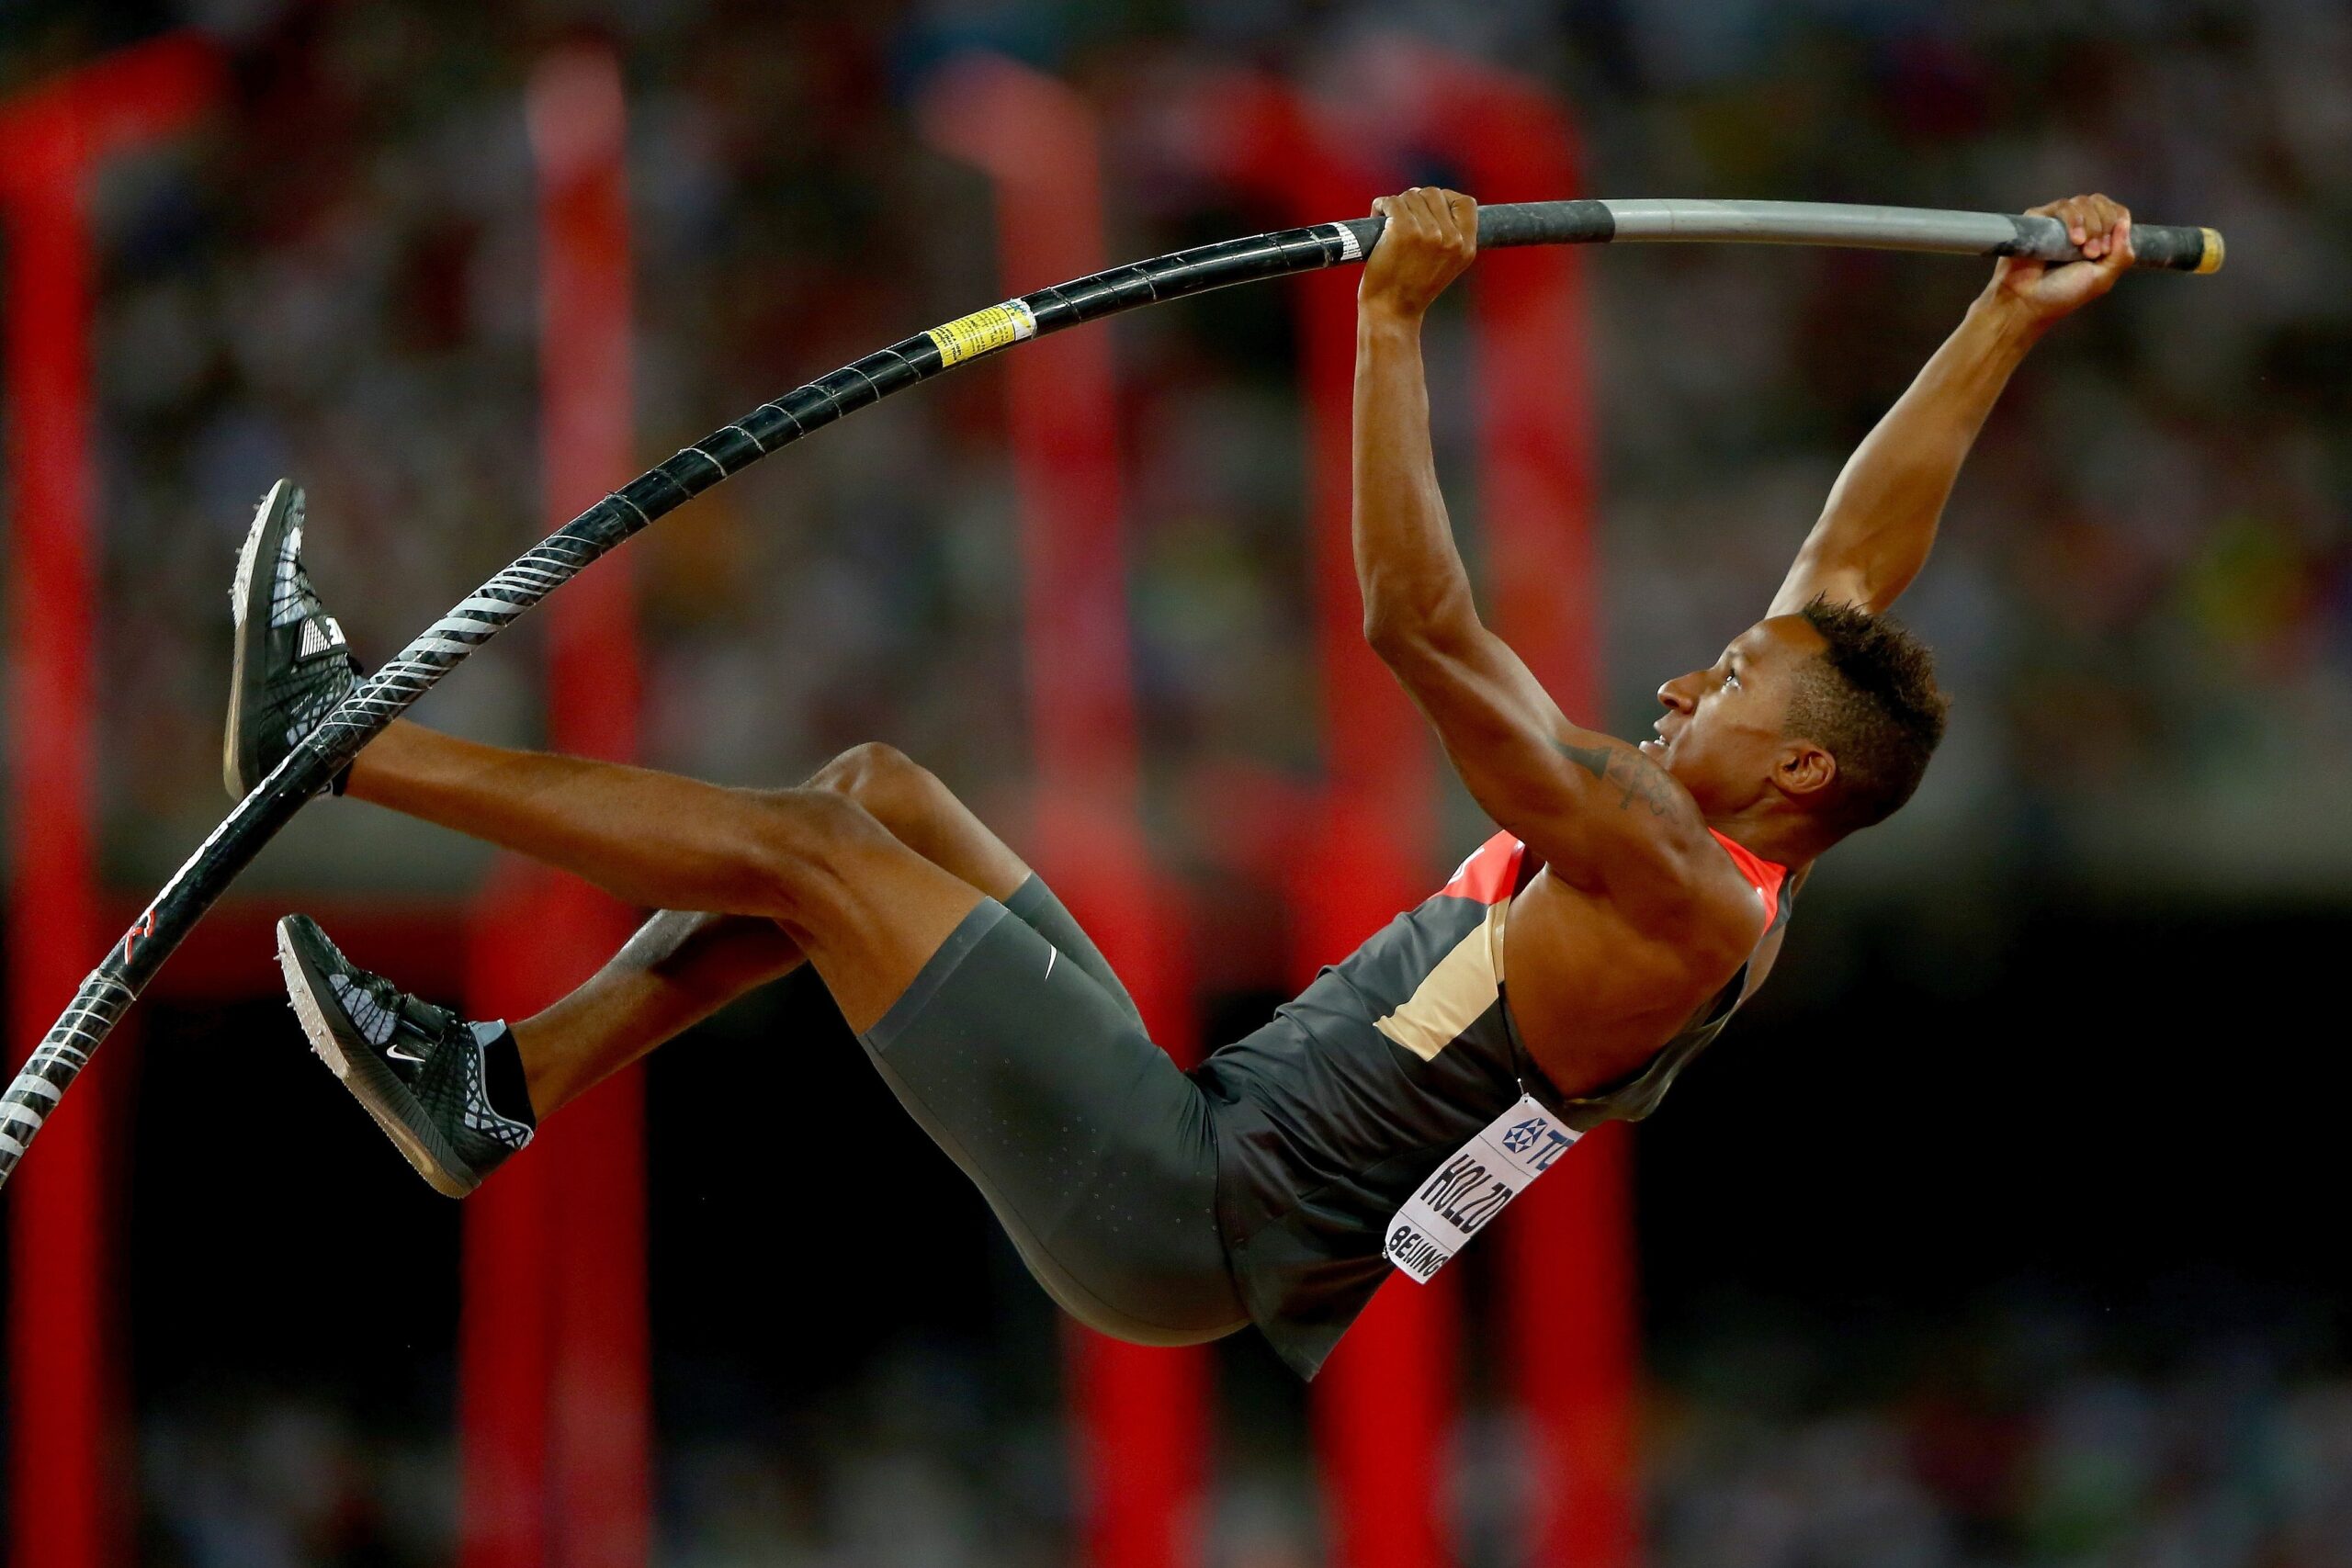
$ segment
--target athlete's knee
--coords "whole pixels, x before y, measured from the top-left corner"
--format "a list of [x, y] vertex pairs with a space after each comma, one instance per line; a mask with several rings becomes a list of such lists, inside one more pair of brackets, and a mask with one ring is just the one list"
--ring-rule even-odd
[[860, 802], [842, 791], [815, 786], [752, 794], [759, 806], [748, 841], [741, 847], [740, 873], [747, 880], [742, 897], [762, 912], [786, 921], [806, 919], [839, 906], [854, 886], [859, 860], [893, 842], [891, 835]]
[[924, 835], [925, 828], [938, 818], [942, 807], [952, 800], [943, 782], [896, 748], [882, 742], [866, 742], [842, 752], [810, 780], [810, 786], [849, 796], [894, 833], [910, 841]]
[[1029, 877], [1028, 867], [979, 820], [938, 777], [890, 745], [868, 742], [842, 753], [809, 780], [809, 787], [846, 796], [865, 809], [899, 843], [986, 893], [1005, 898]]
[[885, 742], [868, 741], [852, 747], [834, 757], [808, 781], [809, 785], [859, 796], [870, 793], [888, 793], [905, 788], [917, 778], [930, 778], [928, 773], [899, 749]]

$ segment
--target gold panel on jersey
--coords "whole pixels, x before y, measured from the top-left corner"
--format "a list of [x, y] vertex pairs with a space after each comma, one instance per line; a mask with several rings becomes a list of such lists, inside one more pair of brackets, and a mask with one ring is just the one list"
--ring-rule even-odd
[[1409, 999], [1374, 1025], [1382, 1034], [1425, 1061], [1431, 1060], [1496, 1003], [1502, 985], [1502, 942], [1509, 906], [1508, 900], [1490, 906], [1484, 919], [1429, 972]]

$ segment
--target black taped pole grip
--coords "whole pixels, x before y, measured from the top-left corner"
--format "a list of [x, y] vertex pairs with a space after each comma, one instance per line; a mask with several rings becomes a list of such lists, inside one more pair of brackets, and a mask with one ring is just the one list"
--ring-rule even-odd
[[[1489, 205], [1478, 210], [1478, 244], [1483, 249], [1544, 244], [1606, 243], [1616, 236], [1616, 223], [1608, 203], [1598, 198]], [[1385, 224], [1385, 218], [1375, 215], [1344, 221], [1340, 226], [1353, 232], [1364, 254], [1369, 255]]]
[[1616, 221], [1605, 201], [1589, 199], [1506, 204], [1480, 209], [1478, 229], [1479, 245], [1488, 248], [1544, 244], [1607, 243], [1616, 236]]
[[[1481, 248], [1551, 243], [1736, 243], [1822, 245], [1987, 256], [2021, 255], [2060, 264], [2083, 259], [2058, 220], [2049, 217], [1849, 204], [1682, 199], [1584, 199], [1489, 206], [1478, 210]], [[2218, 270], [2225, 254], [2221, 234], [2209, 228], [2144, 224], [2133, 229], [2134, 265], [2139, 268], [2209, 273]], [[1375, 216], [1344, 222], [1367, 255], [1385, 226], [1385, 219]]]

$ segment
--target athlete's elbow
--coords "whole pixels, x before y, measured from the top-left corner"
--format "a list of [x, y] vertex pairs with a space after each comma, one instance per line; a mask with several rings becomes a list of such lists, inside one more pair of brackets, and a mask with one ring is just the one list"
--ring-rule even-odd
[[1442, 657], [1459, 643], [1466, 631], [1477, 624], [1474, 613], [1465, 614], [1464, 607], [1446, 601], [1429, 603], [1381, 601], [1368, 604], [1363, 624], [1363, 637], [1374, 652], [1392, 667], [1409, 666]]
[[1363, 634], [1367, 644], [1385, 660], [1393, 662], [1395, 658], [1409, 650], [1417, 642], [1419, 634], [1416, 625], [1412, 620], [1393, 611], [1368, 609], [1363, 625]]

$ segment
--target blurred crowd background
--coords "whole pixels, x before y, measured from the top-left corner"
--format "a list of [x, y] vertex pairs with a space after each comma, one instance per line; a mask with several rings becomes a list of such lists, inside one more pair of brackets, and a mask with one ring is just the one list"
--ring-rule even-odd
[[[229, 565], [254, 499], [281, 472], [309, 488], [312, 570], [363, 654], [381, 658], [540, 533], [533, 206], [519, 86], [534, 57], [583, 29], [619, 47], [629, 80], [640, 449], [647, 462], [817, 373], [1006, 292], [989, 269], [985, 187], [922, 145], [908, 106], [924, 74], [967, 48], [997, 48], [1075, 83], [1105, 117], [1113, 253], [1140, 257], [1274, 220], [1156, 152], [1155, 96], [1189, 70], [1245, 65], [1315, 86], [1399, 32], [1530, 74], [1573, 110], [1585, 138], [1586, 195], [1785, 197], [2012, 209], [2088, 187], [2230, 237], [2219, 278], [2136, 277], [2040, 347], [1989, 423], [1906, 616], [1934, 642], [1957, 700], [1951, 739], [1914, 807], [1836, 857], [1810, 891], [1781, 989], [1640, 1145], [1652, 1347], [1647, 1455], [1656, 1562], [1667, 1568], [2339, 1568], [2352, 1562], [2352, 1415], [2326, 1122], [2302, 1088], [2342, 1035], [2319, 990], [2352, 910], [2352, 13], [2331, 0], [2073, 0], [1944, 6], [1910, 0], [938, 0], [847, 6], [695, 0], [340, 5], [288, 0], [0, 3], [0, 95], [173, 25], [211, 29], [232, 53], [231, 101], [196, 137], [118, 168], [100, 189], [105, 840], [110, 879], [155, 885], [215, 822]], [[1012, 502], [996, 373], [982, 369], [868, 412], [701, 501], [632, 546], [646, 615], [648, 761], [731, 783], [793, 782], [851, 742], [889, 739], [1019, 833], [1024, 783]], [[1659, 680], [1707, 660], [1761, 608], [1846, 455], [1983, 284], [1978, 263], [1826, 252], [1621, 248], [1589, 260], [1609, 726], [1641, 731]], [[989, 1313], [901, 1302], [835, 1367], [787, 1365], [780, 1311], [684, 1350], [658, 1327], [665, 1559], [684, 1564], [1048, 1562], [1065, 1549], [1048, 1332], [959, 1191], [931, 1244], [989, 1273]], [[1200, 808], [1204, 779], [1311, 780], [1317, 766], [1295, 346], [1273, 291], [1118, 322], [1141, 683], [1158, 850], [1216, 895], [1230, 813]], [[220, 1341], [141, 1351], [136, 1384], [149, 1560], [201, 1565], [442, 1561], [451, 1499], [445, 1325], [397, 1388], [356, 1384], [323, 1348], [283, 1366]], [[269, 890], [459, 897], [486, 864], [469, 846], [345, 806], [309, 813], [253, 874]], [[1249, 1346], [1229, 1380], [1274, 1414], [1225, 1459], [1216, 1526], [1225, 1563], [1287, 1568], [1317, 1550], [1295, 1391]], [[486, 739], [539, 737], [532, 633], [522, 629], [430, 698], [420, 716]], [[1815, 1151], [1802, 1191], [1771, 1186], [1781, 1149], [1817, 1139], [1871, 1160], [1871, 1186], [1918, 1195], [1917, 1224], [1853, 1235], [1838, 1209], [1857, 1173]], [[1477, 378], [1462, 333], [1439, 335], [1441, 465], [1465, 476]], [[1284, 964], [1226, 930], [1211, 1016], [1246, 1021]], [[694, 1270], [662, 1229], [699, 1177], [664, 1176], [665, 1069], [656, 1065], [656, 1265]], [[275, 1011], [217, 1010], [180, 1021], [193, 1035], [300, 1051]], [[1499, 1506], [1475, 1480], [1461, 1500], [1481, 1562], [1510, 1559], [1476, 1525]], [[1473, 1408], [1462, 1452], [1508, 1456], [1510, 1437]], [[767, 1049], [760, 1012], [695, 1059]], [[152, 1206], [133, 1244], [175, 1258]]]

